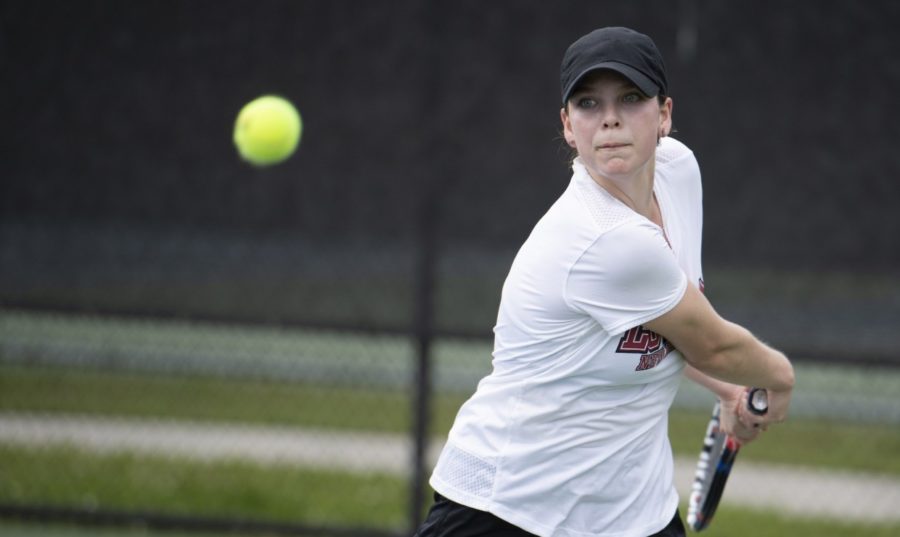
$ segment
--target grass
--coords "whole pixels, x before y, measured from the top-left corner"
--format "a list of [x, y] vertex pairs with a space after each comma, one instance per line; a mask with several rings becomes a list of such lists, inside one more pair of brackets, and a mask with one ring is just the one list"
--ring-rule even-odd
[[[51, 368], [46, 369], [0, 366], [0, 411], [68, 413], [135, 418], [160, 418], [304, 427], [406, 434], [410, 431], [412, 405], [411, 396], [408, 392], [269, 381], [245, 381], [223, 378], [126, 374]], [[797, 419], [773, 428], [741, 453], [744, 460], [900, 475], [900, 428], [869, 424]], [[708, 418], [706, 413], [674, 409], [670, 416], [670, 435], [675, 453], [692, 457], [698, 452]], [[432, 434], [445, 435], [465, 394], [436, 394], [432, 407]]]
[[[155, 532], [145, 528], [137, 527], [93, 527], [75, 526], [55, 523], [17, 522], [13, 521], [7, 522], [0, 521], [0, 535], [7, 537], [149, 537], [153, 536], [178, 537], [220, 537], [222, 533], [204, 532], [177, 532], [169, 530]], [[243, 533], [244, 537], [254, 537], [248, 533]]]
[[[795, 419], [771, 428], [755, 442], [741, 450], [741, 460], [838, 470], [846, 470], [900, 476], [900, 429], [872, 424], [858, 424], [817, 420], [803, 420]], [[675, 410], [670, 413], [670, 436], [674, 453], [684, 455], [693, 455], [699, 452], [708, 418], [706, 414]]]
[[[403, 479], [375, 474], [367, 475], [303, 470], [286, 466], [259, 466], [238, 462], [197, 464], [160, 457], [119, 455], [101, 456], [70, 449], [46, 449], [38, 450], [0, 447], [0, 502], [66, 505], [91, 509], [98, 506], [120, 510], [152, 510], [177, 515], [222, 516], [327, 525], [353, 526], [392, 530], [405, 527], [408, 486]], [[870, 525], [784, 516], [776, 513], [744, 509], [725, 504], [719, 509], [714, 522], [704, 534], [711, 537], [780, 537], [785, 535], [826, 537], [891, 536], [900, 534], [900, 525]], [[106, 530], [109, 535], [147, 535], [146, 531]], [[23, 535], [48, 535], [43, 532], [29, 534], [21, 525], [18, 531]], [[3, 526], [0, 522], [0, 534], [7, 535]], [[70, 529], [72, 537], [82, 534]], [[70, 535], [60, 528], [60, 536]]]
[[[301, 521], [306, 524], [353, 526], [392, 530], [405, 527], [408, 486], [404, 480], [387, 476], [308, 471], [290, 467], [264, 467], [243, 463], [187, 463], [161, 457], [99, 456], [68, 449], [46, 449], [38, 451], [0, 447], [0, 502], [60, 504], [74, 507], [145, 511], [149, 509], [164, 513], [260, 519], [276, 521]], [[712, 525], [703, 534], [712, 537], [781, 537], [785, 535], [827, 537], [886, 537], [900, 534], [900, 525], [874, 525], [786, 516], [769, 512], [744, 509], [726, 504], [720, 508]], [[133, 537], [154, 534], [146, 530], [124, 529], [98, 531], [59, 527], [49, 530], [45, 526], [0, 523], [0, 535], [79, 537], [93, 535]]]
[[[729, 505], [723, 505], [718, 509], [713, 522], [701, 533], [705, 537], [783, 537], [787, 536], [798, 537], [858, 537], [862, 535], [869, 537], [894, 537], [900, 534], [900, 524], [880, 525], [807, 518], [789, 517], [777, 513], [739, 508]], [[697, 535], [689, 529], [687, 535]], [[686, 512], [686, 508], [682, 506], [682, 513]]]
[[[103, 455], [60, 447], [36, 449], [0, 445], [0, 502], [147, 511], [181, 515], [240, 517], [318, 525], [355, 526], [392, 530], [406, 527], [409, 483], [401, 477], [378, 474], [350, 474], [282, 466], [262, 466], [243, 461], [201, 463], [154, 456], [121, 454]], [[0, 370], [0, 412], [67, 413], [126, 418], [190, 420], [409, 434], [412, 404], [408, 391], [291, 381], [255, 380], [182, 374], [178, 376], [85, 369], [1, 365]], [[870, 424], [797, 419], [766, 432], [762, 440], [742, 450], [741, 460], [867, 472], [900, 477], [900, 429]], [[857, 524], [794, 517], [724, 505], [705, 535], [734, 537], [801, 536], [849, 537], [862, 534], [876, 536], [900, 535], [900, 525], [863, 527]], [[676, 455], [696, 457], [708, 417], [706, 412], [677, 409], [670, 414], [670, 434]], [[438, 393], [433, 402], [432, 434], [445, 434], [466, 394]], [[77, 537], [99, 534], [61, 526], [47, 533], [44, 526], [0, 524], [1, 535]], [[108, 530], [109, 537], [151, 535], [144, 530]]]
[[[788, 519], [771, 513], [723, 508], [712, 525], [702, 534], [709, 537], [782, 537], [786, 536], [799, 537], [856, 537], [863, 535], [870, 537], [894, 537], [900, 533], [900, 526], [881, 526], [837, 523], [830, 521], [823, 521], [796, 519]], [[0, 522], [0, 534], [9, 537], [176, 537], [217, 537], [216, 533], [191, 533], [153, 532], [141, 529], [87, 529], [54, 525], [16, 524]], [[689, 531], [687, 535], [695, 535]]]
[[[408, 433], [411, 427], [412, 397], [408, 392], [256, 380], [245, 381], [219, 378], [128, 374], [62, 369], [40, 369], [0, 366], [0, 411], [16, 411], [50, 413], [68, 413], [139, 418], [162, 418], [291, 426], [394, 433]], [[433, 400], [434, 418], [432, 430], [437, 433], [447, 431], [463, 396], [439, 394]]]
[[180, 515], [252, 518], [276, 521], [300, 521], [311, 524], [389, 528], [402, 527], [406, 517], [404, 506], [408, 505], [408, 483], [403, 478], [374, 474], [347, 474], [338, 472], [314, 471], [287, 466], [261, 466], [239, 461], [208, 463], [127, 454], [99, 455], [66, 448], [31, 449], [0, 446], [0, 501], [19, 504], [60, 505], [89, 509], [98, 507], [119, 510], [151, 510]]

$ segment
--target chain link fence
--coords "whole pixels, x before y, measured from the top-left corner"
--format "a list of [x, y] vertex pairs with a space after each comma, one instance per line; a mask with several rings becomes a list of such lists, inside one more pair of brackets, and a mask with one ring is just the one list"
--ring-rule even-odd
[[[802, 463], [781, 467], [750, 460], [730, 491], [733, 503], [803, 517], [897, 524], [900, 473], [895, 432], [900, 422], [898, 230], [897, 126], [883, 119], [900, 85], [900, 45], [893, 30], [900, 13], [892, 2], [847, 3], [635, 2], [607, 6], [593, 17], [594, 2], [391, 2], [188, 1], [138, 4], [0, 1], [0, 64], [16, 79], [0, 109], [14, 129], [4, 131], [0, 201], [0, 516], [40, 530], [53, 521], [205, 532], [317, 535], [407, 535], [429, 500], [424, 478], [460, 405], [490, 368], [491, 332], [503, 279], [521, 241], [568, 181], [558, 130], [557, 64], [569, 41], [596, 26], [623, 23], [653, 35], [670, 64], [678, 136], [695, 150], [704, 172], [706, 293], [721, 312], [789, 353], [797, 362], [796, 431], [873, 448], [864, 466]], [[251, 169], [235, 157], [229, 133], [240, 104], [270, 91], [292, 98], [304, 116], [306, 130], [298, 154], [278, 168]], [[674, 413], [703, 420], [711, 405], [709, 394], [685, 382]], [[836, 496], [816, 506], [796, 500], [811, 490]], [[762, 499], [739, 491], [760, 489], [753, 476], [764, 476], [771, 493]], [[680, 473], [695, 462], [674, 439]], [[844, 124], [857, 125], [859, 138], [846, 133]]]

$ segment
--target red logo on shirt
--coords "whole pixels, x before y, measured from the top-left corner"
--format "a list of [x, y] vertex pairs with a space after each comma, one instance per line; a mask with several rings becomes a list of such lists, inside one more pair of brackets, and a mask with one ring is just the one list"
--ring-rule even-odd
[[627, 331], [619, 341], [616, 352], [635, 354], [641, 354], [640, 360], [634, 371], [645, 371], [655, 367], [675, 348], [672, 344], [655, 332], [644, 329], [641, 325]]

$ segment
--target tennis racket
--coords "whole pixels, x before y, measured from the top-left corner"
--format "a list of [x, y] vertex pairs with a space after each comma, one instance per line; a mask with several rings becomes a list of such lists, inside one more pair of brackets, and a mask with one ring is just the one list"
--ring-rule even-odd
[[[720, 430], [721, 403], [717, 401], [707, 428], [703, 446], [699, 459], [689, 500], [687, 520], [689, 526], [695, 531], [701, 531], [709, 525], [717, 508], [733, 464], [741, 446], [738, 440]], [[748, 410], [757, 415], [764, 415], [768, 409], [767, 393], [764, 389], [754, 388], [749, 391]]]

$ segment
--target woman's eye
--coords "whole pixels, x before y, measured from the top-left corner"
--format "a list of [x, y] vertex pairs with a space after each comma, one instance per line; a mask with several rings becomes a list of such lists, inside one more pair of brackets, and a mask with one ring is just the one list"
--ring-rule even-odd
[[587, 97], [583, 97], [578, 100], [577, 105], [579, 108], [586, 109], [596, 106], [596, 102], [594, 99]]
[[623, 101], [627, 103], [637, 103], [642, 100], [642, 96], [639, 93], [636, 92], [627, 94], [623, 97]]

